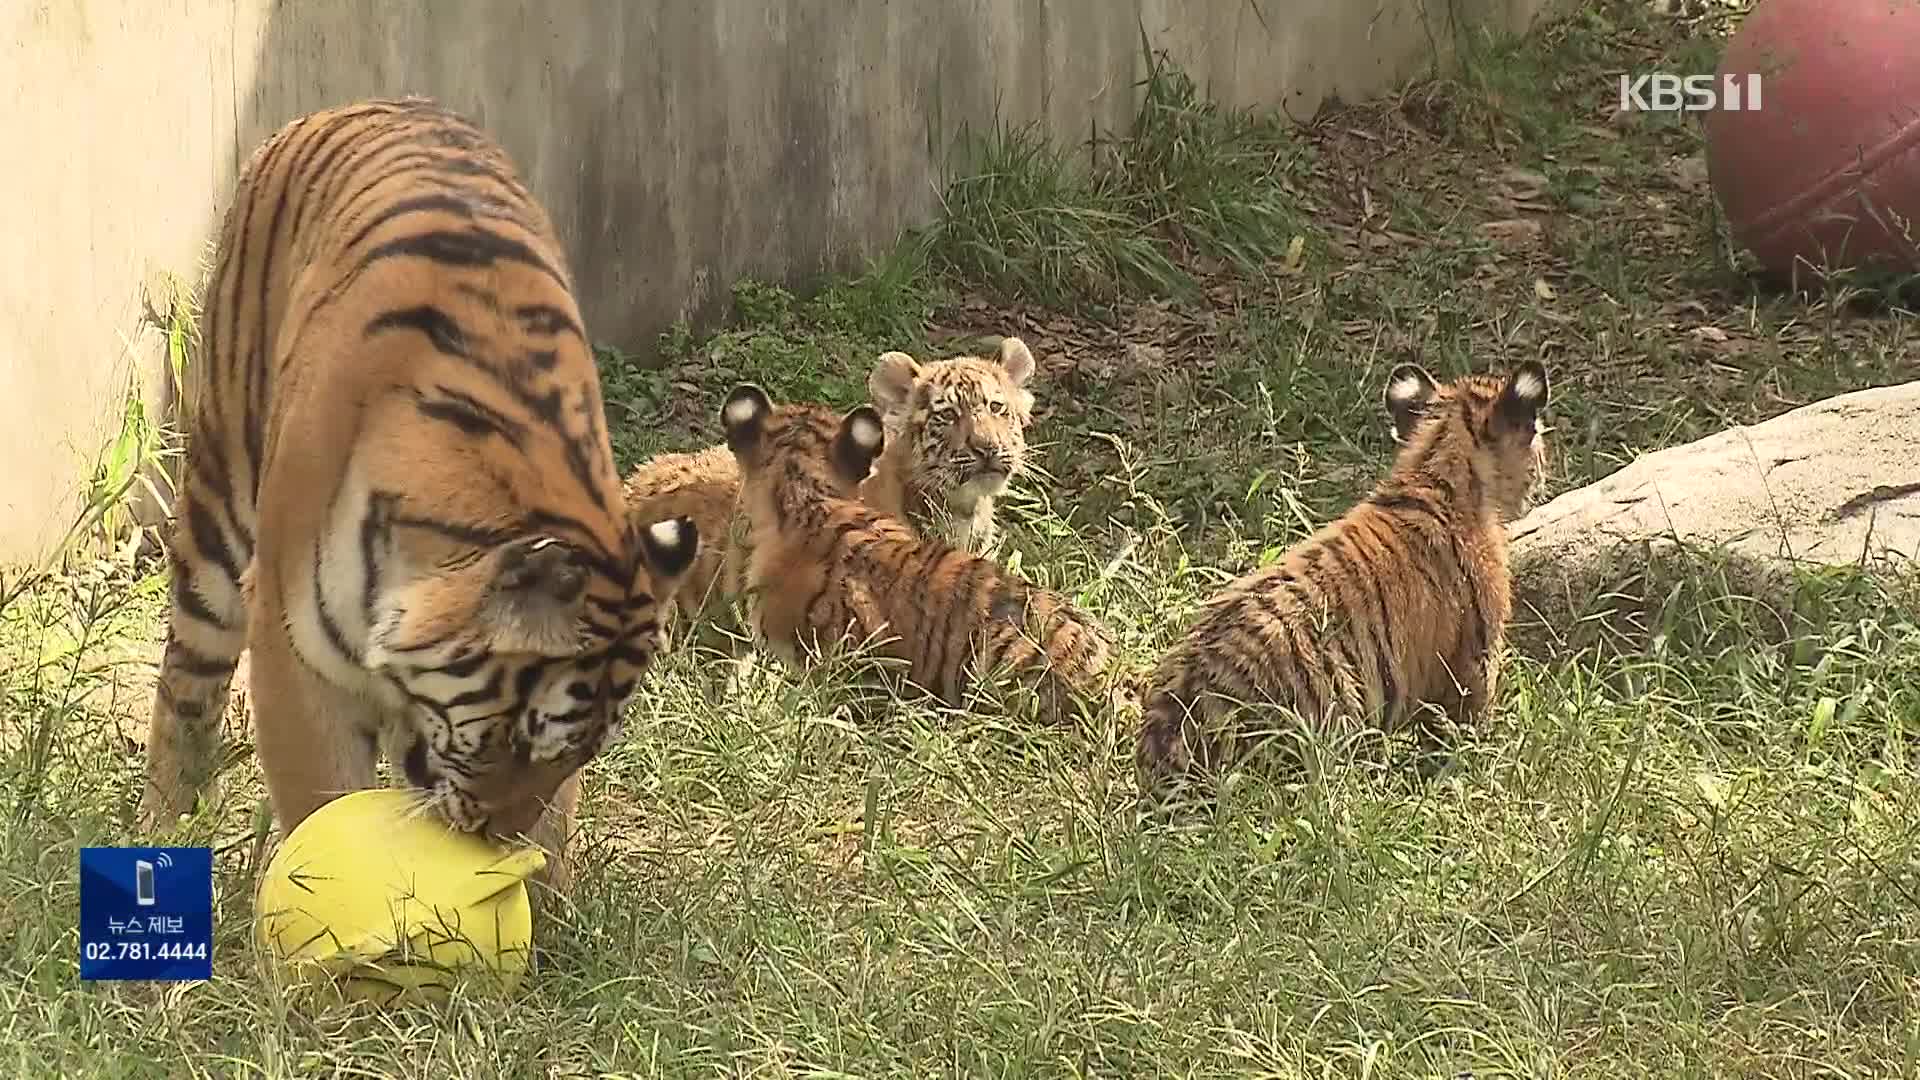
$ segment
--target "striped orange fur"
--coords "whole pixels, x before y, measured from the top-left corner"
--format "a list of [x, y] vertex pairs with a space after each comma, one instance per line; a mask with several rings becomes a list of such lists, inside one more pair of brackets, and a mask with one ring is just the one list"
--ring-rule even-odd
[[[1006, 337], [992, 357], [960, 355], [921, 364], [904, 352], [887, 352], [877, 360], [867, 382], [887, 432], [885, 447], [859, 493], [864, 500], [922, 533], [976, 554], [986, 554], [998, 537], [993, 502], [1027, 468], [1026, 432], [1032, 421], [1033, 394], [1026, 386], [1036, 368], [1031, 352], [1020, 338]], [[727, 650], [726, 634], [744, 631], [729, 612], [744, 587], [749, 540], [739, 508], [740, 470], [723, 443], [698, 451], [657, 455], [635, 468], [624, 484], [629, 514], [641, 522], [686, 514], [699, 525], [702, 549], [673, 599], [677, 617], [724, 631], [708, 637], [709, 644]]]
[[1538, 417], [1547, 400], [1547, 375], [1539, 364], [1527, 361], [1505, 377], [1477, 373], [1441, 386], [1416, 365], [1401, 365], [1391, 373], [1384, 395], [1401, 447], [1390, 470], [1363, 501], [1287, 551], [1276, 564], [1239, 578], [1206, 602], [1188, 632], [1166, 652], [1147, 681], [1138, 754], [1143, 789], [1154, 794], [1233, 764], [1258, 742], [1253, 719], [1263, 706], [1284, 706], [1309, 725], [1352, 732], [1370, 724], [1393, 731], [1430, 706], [1463, 723], [1481, 719], [1491, 702], [1511, 601], [1504, 522], [1523, 512], [1544, 452]]
[[336, 795], [374, 785], [378, 752], [455, 828], [498, 835], [532, 832], [554, 854], [550, 878], [564, 882], [559, 845], [570, 825], [578, 769], [618, 734], [622, 712], [661, 644], [656, 597], [671, 592], [699, 546], [696, 526], [681, 518], [633, 527], [623, 513], [596, 368], [562, 249], [545, 212], [488, 135], [428, 100], [370, 100], [297, 118], [262, 143], [242, 169], [222, 230], [184, 403], [187, 445], [169, 550], [174, 598], [152, 715], [143, 816], [152, 827], [192, 808], [213, 777], [230, 677], [247, 650], [259, 757], [279, 824], [287, 831]]
[[757, 386], [741, 386], [729, 395], [721, 412], [729, 446], [739, 463], [753, 549], [746, 570], [755, 634], [787, 662], [799, 668], [850, 643], [904, 663], [908, 680], [951, 706], [962, 706], [973, 687], [1004, 672], [1034, 693], [1038, 714], [1051, 722], [1071, 717], [1071, 709], [1099, 701], [1111, 651], [1102, 629], [1065, 599], [1022, 580], [990, 560], [919, 535], [905, 523], [858, 499], [857, 490], [885, 446], [881, 416], [868, 405], [839, 416], [818, 405], [774, 405]]

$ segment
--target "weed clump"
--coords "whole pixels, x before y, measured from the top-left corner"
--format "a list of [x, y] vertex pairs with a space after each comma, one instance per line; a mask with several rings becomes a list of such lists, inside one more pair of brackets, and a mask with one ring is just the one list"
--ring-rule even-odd
[[961, 135], [958, 156], [966, 173], [947, 184], [937, 220], [921, 236], [934, 268], [983, 285], [1004, 296], [1056, 306], [1150, 295], [1189, 295], [1196, 287], [1196, 271], [1219, 267], [1256, 277], [1277, 260], [1299, 261], [1309, 237], [1289, 179], [1302, 170], [1307, 151], [1276, 116], [1226, 110], [1202, 95], [1196, 84], [1161, 52], [1149, 52], [1139, 109], [1127, 133], [1095, 136], [1088, 145], [1089, 163], [1084, 166], [1032, 124]]

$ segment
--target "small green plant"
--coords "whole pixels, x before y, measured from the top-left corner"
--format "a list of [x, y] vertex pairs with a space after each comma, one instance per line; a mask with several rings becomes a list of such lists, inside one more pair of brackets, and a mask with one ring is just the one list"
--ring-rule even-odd
[[999, 129], [983, 136], [963, 131], [960, 140], [967, 173], [946, 186], [938, 216], [922, 235], [935, 269], [980, 283], [1002, 294], [1059, 306], [1088, 301], [1107, 301], [1144, 293], [1183, 294], [1191, 291], [1191, 280], [1129, 212], [1125, 201], [1077, 173], [1066, 152], [1051, 145], [1036, 126]]
[[139, 491], [154, 499], [164, 499], [152, 476], [151, 468], [172, 454], [159, 427], [149, 419], [136, 386], [125, 395], [119, 429], [101, 453], [86, 487], [81, 515], [70, 530], [70, 537], [95, 539], [113, 546], [128, 540], [137, 545], [141, 539], [130, 501]]
[[1099, 140], [1097, 180], [1129, 208], [1130, 217], [1159, 229], [1180, 256], [1201, 255], [1226, 263], [1245, 275], [1255, 275], [1291, 256], [1297, 263], [1309, 234], [1290, 186], [1308, 160], [1303, 147], [1278, 115], [1227, 111], [1203, 95], [1190, 77], [1173, 64], [1164, 50], [1151, 50], [1143, 40], [1148, 70], [1140, 85], [1141, 104], [1130, 130], [1123, 137]]
[[[152, 416], [142, 393], [139, 371], [130, 371], [123, 395], [118, 428], [97, 456], [82, 493], [82, 509], [55, 550], [57, 559], [76, 544], [108, 547], [129, 558], [147, 543], [146, 528], [139, 523], [141, 502], [157, 511], [160, 519], [166, 518], [175, 481], [171, 471], [181, 452], [177, 428], [169, 416]], [[167, 377], [166, 404], [185, 401], [187, 371], [197, 346], [199, 307], [194, 289], [171, 274], [164, 279], [164, 309], [149, 316], [162, 336]]]
[[1189, 297], [1195, 289], [1194, 273], [1207, 259], [1253, 277], [1279, 266], [1298, 273], [1311, 237], [1290, 184], [1306, 162], [1305, 151], [1278, 117], [1224, 110], [1203, 96], [1192, 79], [1142, 39], [1148, 71], [1139, 86], [1140, 106], [1128, 132], [1118, 135], [1094, 134], [1086, 167], [1072, 153], [1050, 143], [1037, 125], [962, 134], [956, 159], [963, 169], [944, 189], [940, 214], [922, 238], [935, 267], [981, 284], [1001, 294], [1059, 307], [1148, 295]]
[[658, 418], [669, 411], [673, 384], [663, 371], [641, 363], [640, 359], [613, 346], [596, 345], [595, 354], [616, 464], [623, 474], [651, 453], [664, 449], [664, 444], [657, 438]]
[[731, 289], [734, 311], [739, 326], [744, 329], [778, 329], [786, 325], [793, 313], [794, 297], [785, 288], [748, 278], [736, 280]]
[[802, 304], [786, 287], [744, 278], [732, 288], [739, 326], [711, 337], [703, 347], [705, 362], [729, 372], [732, 380], [760, 383], [778, 400], [800, 398], [841, 402], [856, 392], [851, 382], [860, 372], [837, 373], [836, 335], [804, 313]]

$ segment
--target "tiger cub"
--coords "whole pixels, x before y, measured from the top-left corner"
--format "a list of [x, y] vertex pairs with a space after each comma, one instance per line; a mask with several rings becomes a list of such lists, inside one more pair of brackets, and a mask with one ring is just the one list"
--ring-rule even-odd
[[721, 412], [727, 443], [743, 473], [743, 500], [753, 541], [746, 571], [755, 634], [796, 669], [850, 641], [906, 664], [909, 681], [957, 708], [970, 690], [995, 671], [1008, 671], [1034, 692], [1041, 718], [1053, 722], [1071, 718], [1075, 702], [1092, 702], [1107, 674], [1111, 649], [1101, 628], [1069, 602], [1002, 569], [997, 563], [916, 534], [908, 525], [857, 498], [857, 489], [886, 443], [880, 414], [864, 404], [841, 417], [818, 405], [774, 406], [761, 388], [745, 384], [728, 395]]
[[[1032, 421], [1033, 395], [1025, 386], [1036, 369], [1032, 353], [1020, 338], [1006, 337], [993, 358], [965, 355], [920, 364], [904, 352], [887, 352], [878, 359], [868, 378], [869, 393], [879, 406], [888, 440], [871, 476], [861, 485], [860, 496], [882, 511], [973, 554], [985, 554], [997, 538], [993, 502], [1027, 466], [1026, 432]], [[710, 644], [729, 652], [726, 635], [741, 631], [728, 612], [742, 590], [747, 557], [745, 521], [738, 511], [741, 475], [731, 452], [722, 443], [699, 451], [661, 454], [639, 465], [626, 479], [623, 497], [636, 522], [686, 515], [696, 523], [704, 540], [699, 554], [673, 600], [678, 615], [720, 632], [707, 635]]]
[[882, 354], [868, 380], [869, 393], [883, 420], [887, 441], [873, 475], [862, 483], [860, 496], [877, 508], [972, 554], [990, 555], [998, 542], [994, 502], [1027, 467], [1027, 436], [1035, 398], [1026, 385], [1036, 369], [1033, 355], [1021, 338], [1004, 337], [995, 357], [963, 356], [922, 365], [903, 351]]
[[684, 517], [631, 523], [623, 512], [598, 375], [563, 250], [546, 214], [499, 145], [469, 122], [425, 99], [366, 101], [298, 117], [266, 140], [245, 163], [222, 228], [202, 320], [203, 352], [187, 370], [184, 461], [169, 545], [172, 608], [153, 704], [141, 818], [151, 830], [190, 810], [213, 778], [231, 677], [247, 650], [258, 753], [275, 816], [285, 833], [335, 796], [376, 785], [376, 759], [383, 750], [404, 782], [455, 829], [501, 837], [530, 833], [549, 850], [548, 884], [566, 886], [561, 847], [570, 831], [580, 768], [620, 733], [623, 712], [662, 644], [658, 599], [671, 594], [699, 547], [697, 528]]
[[724, 443], [697, 451], [662, 453], [636, 467], [623, 484], [623, 499], [629, 519], [636, 523], [685, 516], [695, 523], [702, 536], [701, 548], [673, 594], [665, 599], [670, 621], [693, 626], [711, 647], [732, 653], [735, 638], [745, 630], [732, 616], [731, 607], [743, 588], [746, 547], [745, 519], [738, 511], [740, 475], [732, 454]]
[[1440, 386], [1417, 365], [1403, 364], [1392, 371], [1383, 394], [1400, 446], [1391, 469], [1363, 501], [1286, 552], [1276, 565], [1242, 576], [1206, 602], [1190, 630], [1167, 652], [1147, 680], [1137, 755], [1143, 789], [1152, 794], [1234, 763], [1257, 742], [1247, 717], [1234, 715], [1241, 704], [1288, 706], [1310, 725], [1396, 729], [1426, 707], [1438, 707], [1460, 723], [1480, 720], [1490, 705], [1511, 601], [1504, 522], [1521, 514], [1540, 473], [1545, 449], [1538, 416], [1549, 396], [1546, 371], [1530, 360], [1505, 377], [1477, 373]]

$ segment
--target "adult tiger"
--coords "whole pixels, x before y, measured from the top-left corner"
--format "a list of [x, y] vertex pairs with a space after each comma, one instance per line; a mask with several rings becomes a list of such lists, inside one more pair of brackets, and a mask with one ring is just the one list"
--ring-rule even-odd
[[618, 733], [622, 711], [661, 644], [656, 597], [669, 594], [697, 551], [697, 528], [683, 518], [636, 526], [624, 516], [594, 359], [574, 299], [570, 273], [548, 217], [495, 141], [428, 99], [366, 101], [297, 118], [266, 140], [244, 166], [223, 225], [202, 323], [202, 349], [184, 390], [187, 448], [171, 543], [172, 612], [153, 705], [142, 816], [149, 829], [191, 809], [212, 776], [231, 674], [248, 649], [258, 754], [278, 821], [288, 831], [334, 796], [373, 785], [380, 750], [454, 828], [500, 836], [530, 833], [552, 853], [548, 880], [559, 886], [580, 768]]

